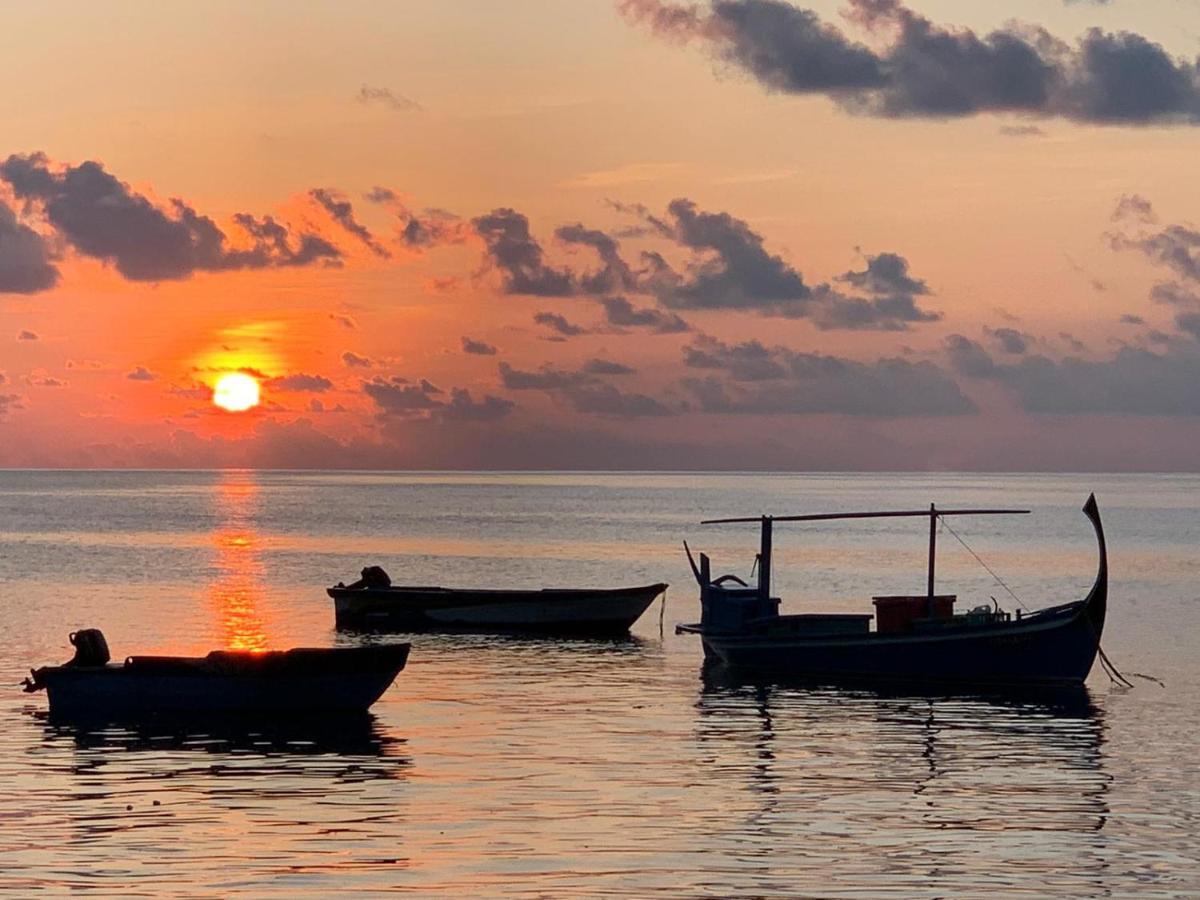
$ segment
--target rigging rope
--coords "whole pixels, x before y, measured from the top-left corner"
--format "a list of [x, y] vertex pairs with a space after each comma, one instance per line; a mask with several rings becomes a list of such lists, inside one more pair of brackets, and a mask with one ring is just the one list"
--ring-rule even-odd
[[[1012, 590], [982, 559], [946, 521], [944, 517], [939, 517], [942, 527], [951, 533], [976, 560], [1008, 593], [1021, 606], [1029, 612], [1029, 609]], [[1117, 668], [1108, 657], [1101, 646], [1097, 635], [1097, 651], [1103, 670], [1113, 683], [1123, 687], [1133, 688], [1134, 686]], [[1157, 683], [1161, 687], [1165, 688], [1165, 683], [1156, 677], [1134, 672], [1130, 672], [1131, 676], [1140, 678]]]
[[982, 559], [946, 521], [945, 517], [938, 516], [944, 529], [949, 531], [975, 559], [1016, 602], [1026, 611], [1030, 611], [1010, 587]]

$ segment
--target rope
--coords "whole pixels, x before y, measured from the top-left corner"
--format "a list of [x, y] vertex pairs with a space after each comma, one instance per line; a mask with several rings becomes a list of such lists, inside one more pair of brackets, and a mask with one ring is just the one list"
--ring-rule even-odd
[[[959, 542], [975, 559], [1020, 606], [1028, 611], [1029, 609], [1012, 590], [982, 559], [948, 523], [944, 517], [939, 516], [940, 525], [952, 534]], [[1097, 636], [1097, 651], [1102, 668], [1112, 683], [1132, 689], [1134, 686], [1115, 666], [1104, 651]], [[1165, 689], [1165, 684], [1161, 679], [1140, 673], [1130, 672], [1131, 676], [1153, 682]]]
[[940, 521], [945, 530], [949, 531], [959, 542], [1013, 599], [1020, 606], [1027, 611], [1030, 610], [1000, 576], [986, 564], [983, 560], [965, 541], [946, 521], [944, 517], [939, 516]]

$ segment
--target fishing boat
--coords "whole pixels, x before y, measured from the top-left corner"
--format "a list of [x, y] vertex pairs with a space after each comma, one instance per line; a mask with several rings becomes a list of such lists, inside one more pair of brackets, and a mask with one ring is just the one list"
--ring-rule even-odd
[[65, 664], [34, 669], [24, 683], [26, 692], [47, 691], [51, 716], [106, 716], [228, 714], [316, 715], [362, 713], [375, 703], [406, 665], [410, 647], [408, 643], [344, 648], [307, 648], [262, 652], [215, 650], [202, 657], [158, 656], [129, 656], [121, 663], [111, 663], [107, 643], [99, 629], [88, 629], [69, 635], [76, 652], [73, 659]]
[[551, 588], [536, 590], [462, 589], [381, 584], [386, 574], [348, 586], [339, 585], [326, 590], [334, 602], [338, 628], [416, 632], [420, 631], [525, 632], [588, 636], [617, 636], [628, 633], [633, 624], [668, 586], [663, 583], [616, 589], [577, 589]]
[[[839, 513], [707, 520], [701, 524], [758, 523], [761, 529], [758, 584], [752, 587], [735, 576], [711, 577], [709, 557], [701, 553], [698, 567], [685, 542], [685, 550], [701, 590], [701, 622], [677, 626], [677, 632], [700, 635], [707, 659], [736, 670], [818, 681], [910, 681], [984, 685], [1065, 686], [1081, 684], [1089, 673], [1100, 646], [1107, 606], [1108, 572], [1105, 538], [1094, 494], [1082, 508], [1095, 530], [1099, 553], [1098, 573], [1086, 598], [1013, 616], [995, 606], [978, 606], [961, 615], [954, 612], [955, 595], [935, 593], [935, 559], [938, 524], [951, 516], [1028, 514], [1028, 509], [941, 509]], [[779, 614], [780, 599], [771, 595], [773, 527], [777, 523], [925, 516], [929, 522], [928, 588], [924, 595], [890, 595], [874, 597], [875, 614]]]

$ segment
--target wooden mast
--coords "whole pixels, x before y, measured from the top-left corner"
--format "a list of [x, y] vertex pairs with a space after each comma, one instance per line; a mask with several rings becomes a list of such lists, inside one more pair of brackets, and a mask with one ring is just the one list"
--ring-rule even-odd
[[927, 603], [926, 616], [931, 619], [934, 615], [935, 565], [936, 543], [936, 533], [937, 513], [935, 505], [931, 502], [929, 513], [930, 526], [929, 535], [929, 547], [927, 589]]
[[768, 601], [771, 595], [771, 566], [773, 518], [765, 515], [761, 517], [761, 535], [758, 584], [758, 592], [761, 600]]

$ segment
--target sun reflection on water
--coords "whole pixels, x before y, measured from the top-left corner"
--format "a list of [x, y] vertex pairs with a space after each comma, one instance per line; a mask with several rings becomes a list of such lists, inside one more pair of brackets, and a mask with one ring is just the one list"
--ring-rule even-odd
[[255, 473], [248, 471], [231, 471], [222, 473], [213, 495], [219, 525], [212, 533], [217, 577], [208, 589], [209, 602], [218, 619], [223, 647], [236, 650], [263, 651], [269, 649], [268, 629], [264, 616], [264, 566], [260, 553], [261, 537], [255, 528], [260, 490]]

